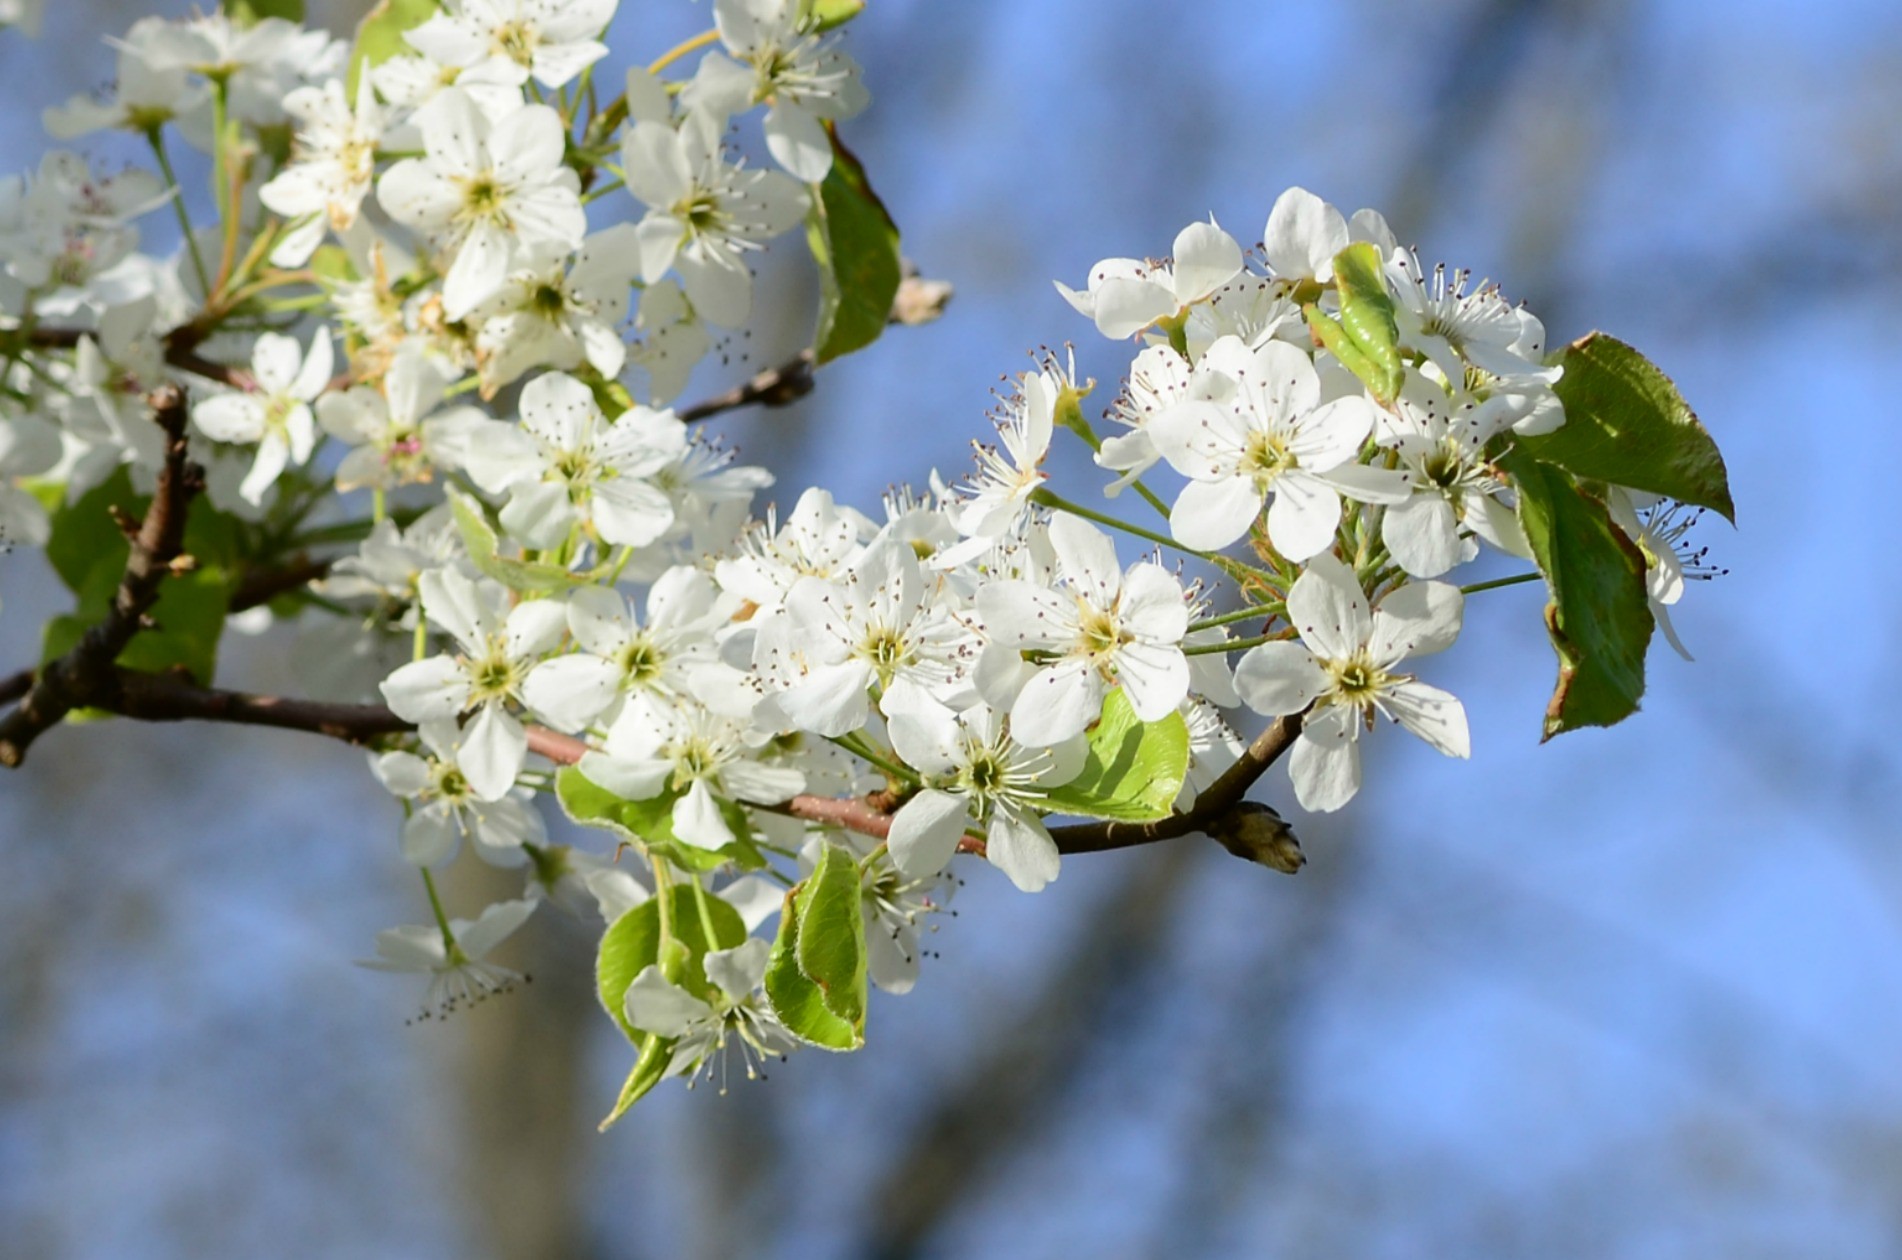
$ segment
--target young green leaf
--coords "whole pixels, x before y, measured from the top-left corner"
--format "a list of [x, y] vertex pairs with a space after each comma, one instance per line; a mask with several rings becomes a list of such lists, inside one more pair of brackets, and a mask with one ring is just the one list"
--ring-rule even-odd
[[802, 17], [810, 31], [823, 32], [837, 27], [851, 20], [865, 9], [867, 0], [802, 0]]
[[1138, 719], [1120, 687], [1107, 696], [1099, 722], [1087, 734], [1088, 756], [1079, 776], [1046, 794], [1050, 808], [1061, 813], [1131, 822], [1151, 821], [1168, 815], [1185, 779], [1189, 758], [1189, 738], [1185, 720], [1174, 712], [1158, 722], [1145, 723]]
[[737, 909], [718, 897], [703, 896], [715, 933], [708, 939], [701, 915], [701, 895], [688, 885], [677, 885], [667, 890], [670, 925], [679, 950], [674, 957], [663, 957], [661, 934], [661, 894], [623, 913], [605, 932], [598, 947], [596, 967], [597, 993], [605, 1010], [631, 1041], [639, 1045], [646, 1034], [629, 1023], [624, 1009], [627, 989], [646, 966], [663, 964], [663, 972], [676, 984], [704, 1000], [714, 993], [703, 969], [704, 955], [711, 950], [728, 949], [743, 944], [748, 933]]
[[625, 841], [638, 842], [686, 869], [704, 872], [732, 863], [751, 871], [767, 864], [750, 837], [750, 828], [744, 810], [731, 802], [721, 802], [721, 814], [736, 837], [735, 842], [713, 851], [679, 841], [673, 827], [671, 810], [682, 793], [671, 789], [647, 800], [629, 801], [590, 781], [578, 768], [564, 766], [556, 776], [557, 799], [572, 822], [611, 831]]
[[[1404, 366], [1400, 355], [1394, 306], [1388, 290], [1378, 250], [1369, 242], [1358, 242], [1337, 253], [1333, 261], [1334, 278], [1340, 302], [1338, 328], [1356, 353], [1352, 360], [1340, 354], [1337, 345], [1327, 345], [1382, 403], [1391, 402], [1399, 393], [1404, 381]], [[1324, 325], [1316, 329], [1325, 344], [1332, 340], [1329, 329]]]
[[638, 1043], [641, 1047], [639, 1055], [617, 1098], [614, 1108], [598, 1125], [598, 1130], [604, 1132], [622, 1118], [629, 1109], [656, 1086], [664, 1077], [672, 1059], [676, 1041], [647, 1033]]
[[1514, 479], [1519, 501], [1519, 518], [1550, 592], [1545, 621], [1560, 663], [1559, 679], [1544, 724], [1544, 738], [1581, 727], [1613, 725], [1635, 711], [1644, 689], [1644, 661], [1654, 623], [1648, 604], [1643, 553], [1609, 517], [1606, 506], [1560, 469], [1515, 452], [1501, 463]]
[[1565, 370], [1554, 388], [1564, 406], [1567, 422], [1552, 433], [1519, 439], [1520, 450], [1579, 477], [1634, 488], [1715, 510], [1734, 523], [1734, 510], [1725, 465], [1717, 446], [1670, 379], [1633, 347], [1595, 331], [1567, 347], [1558, 361]]
[[884, 332], [902, 277], [899, 230], [873, 189], [856, 157], [839, 141], [836, 131], [827, 123], [835, 160], [824, 182], [811, 187], [811, 208], [807, 217], [808, 243], [820, 273], [821, 303], [814, 345], [816, 363], [822, 364], [869, 345]]
[[346, 80], [346, 97], [355, 102], [358, 82], [365, 70], [395, 56], [415, 52], [403, 37], [404, 33], [421, 25], [440, 10], [437, 0], [379, 0], [358, 25], [356, 39], [352, 48]]
[[454, 519], [463, 542], [478, 570], [514, 590], [526, 594], [546, 594], [585, 584], [586, 578], [552, 564], [514, 559], [499, 555], [499, 539], [479, 506], [467, 496], [450, 491], [449, 495]]
[[304, 5], [302, 0], [228, 0], [224, 8], [227, 14], [239, 27], [251, 27], [266, 18], [277, 18], [300, 24], [304, 21]]
[[769, 1004], [786, 1028], [801, 1041], [832, 1051], [853, 1051], [863, 1046], [863, 1029], [832, 1012], [820, 987], [802, 971], [798, 962], [801, 899], [810, 881], [788, 893], [781, 911], [780, 924], [763, 983]]
[[819, 863], [799, 894], [797, 959], [800, 971], [818, 987], [827, 1010], [852, 1026], [857, 1037], [862, 1040], [868, 994], [867, 956], [859, 870], [856, 859], [843, 847], [829, 843], [825, 845]]

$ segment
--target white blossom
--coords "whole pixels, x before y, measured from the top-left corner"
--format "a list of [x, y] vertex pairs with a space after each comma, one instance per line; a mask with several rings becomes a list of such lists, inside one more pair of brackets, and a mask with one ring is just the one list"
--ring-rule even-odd
[[1309, 357], [1284, 342], [1271, 341], [1251, 351], [1237, 339], [1218, 340], [1197, 368], [1195, 398], [1168, 408], [1147, 426], [1158, 449], [1177, 471], [1190, 478], [1171, 512], [1171, 532], [1179, 542], [1196, 549], [1221, 549], [1246, 535], [1268, 499], [1268, 540], [1286, 559], [1301, 562], [1330, 546], [1340, 520], [1342, 495], [1377, 503], [1402, 501], [1409, 493], [1408, 474], [1358, 465], [1359, 447], [1372, 431], [1375, 408], [1363, 397], [1346, 397], [1322, 404], [1320, 380]]
[[311, 405], [328, 386], [334, 362], [329, 330], [318, 329], [306, 354], [294, 338], [274, 333], [259, 336], [250, 367], [256, 389], [215, 394], [198, 403], [192, 410], [192, 422], [208, 437], [221, 442], [258, 444], [255, 459], [239, 490], [244, 500], [257, 505], [288, 465], [302, 466], [310, 457], [316, 441], [316, 425]]
[[421, 116], [426, 157], [403, 159], [385, 172], [377, 186], [378, 201], [393, 218], [426, 234], [444, 264], [443, 299], [446, 317], [459, 320], [503, 284], [514, 260], [538, 249], [575, 250], [587, 227], [579, 198], [579, 178], [564, 164], [565, 138], [559, 114], [547, 106], [527, 105], [493, 123], [464, 91], [453, 89], [442, 93]]
[[1289, 592], [1288, 617], [1301, 641], [1277, 641], [1255, 647], [1243, 656], [1236, 669], [1236, 687], [1249, 708], [1268, 716], [1308, 713], [1290, 758], [1290, 774], [1301, 806], [1321, 813], [1341, 808], [1358, 792], [1361, 781], [1359, 734], [1380, 713], [1393, 719], [1446, 755], [1463, 758], [1471, 754], [1465, 710], [1455, 697], [1395, 669], [1405, 659], [1441, 651], [1452, 644], [1460, 631], [1463, 600], [1458, 588], [1434, 581], [1399, 586], [1371, 610], [1352, 572], [1332, 556], [1316, 556]]
[[396, 670], [380, 687], [389, 707], [406, 720], [418, 723], [467, 715], [457, 760], [477, 796], [487, 802], [501, 799], [513, 785], [527, 757], [527, 733], [521, 721], [509, 711], [510, 702], [521, 704], [521, 687], [533, 665], [556, 646], [565, 628], [564, 605], [551, 600], [530, 600], [508, 609], [504, 591], [492, 583], [474, 581], [452, 568], [426, 572], [418, 583], [423, 609], [430, 622], [449, 633], [459, 651], [425, 658]]
[[724, 116], [692, 110], [674, 127], [655, 121], [638, 122], [625, 133], [622, 157], [628, 191], [650, 209], [636, 227], [642, 276], [649, 285], [660, 281], [670, 269], [677, 271], [686, 294], [700, 317], [726, 327], [739, 327], [750, 313], [752, 280], [746, 257], [798, 223], [806, 212], [805, 190], [786, 176], [727, 163], [721, 154], [720, 129]]
[[983, 832], [988, 857], [1021, 891], [1037, 892], [1058, 876], [1061, 855], [1037, 811], [1048, 789], [1070, 782], [1081, 771], [1087, 755], [1080, 736], [1042, 748], [1027, 748], [1012, 737], [1002, 716], [981, 704], [960, 714], [937, 706], [899, 714], [889, 723], [892, 743], [899, 755], [925, 778], [926, 786], [906, 801], [893, 818], [889, 842], [891, 855], [901, 872], [915, 879], [936, 874], [946, 866], [969, 827]]
[[[1109, 687], [1120, 684], [1141, 721], [1159, 721], [1179, 706], [1189, 687], [1189, 665], [1180, 645], [1190, 618], [1179, 581], [1154, 562], [1141, 562], [1121, 570], [1110, 537], [1084, 521], [1060, 513], [1049, 527], [1062, 585], [1058, 590], [1022, 580], [999, 580], [978, 588], [977, 605], [991, 642], [982, 672], [1007, 677], [980, 687], [993, 704], [1009, 703], [1012, 735], [1027, 746], [1049, 746], [1080, 734], [1099, 716]], [[1017, 655], [1024, 650], [1040, 653], [1043, 663], [1031, 667]], [[992, 664], [999, 654], [1010, 660]]]

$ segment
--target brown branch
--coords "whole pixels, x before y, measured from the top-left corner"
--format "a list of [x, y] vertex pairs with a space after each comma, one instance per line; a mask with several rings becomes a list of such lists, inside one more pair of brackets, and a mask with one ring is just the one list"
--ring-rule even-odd
[[0, 705], [11, 704], [17, 701], [31, 690], [37, 671], [30, 668], [21, 670], [0, 680]]
[[281, 566], [248, 571], [231, 596], [228, 611], [235, 613], [265, 604], [278, 597], [295, 591], [327, 575], [333, 561], [325, 558], [311, 558], [305, 555], [297, 555]]
[[815, 360], [812, 350], [807, 350], [785, 364], [760, 372], [747, 382], [724, 393], [677, 411], [678, 418], [689, 423], [700, 421], [725, 412], [756, 404], [772, 407], [785, 406], [810, 393], [814, 387], [813, 371]]
[[1302, 714], [1277, 718], [1253, 741], [1241, 758], [1196, 798], [1190, 810], [1148, 823], [1101, 822], [1051, 828], [1051, 833], [1062, 853], [1099, 852], [1158, 842], [1219, 827], [1242, 801], [1252, 784], [1291, 747], [1303, 724]]
[[188, 457], [185, 433], [187, 406], [183, 390], [164, 384], [150, 394], [156, 421], [166, 433], [167, 443], [151, 505], [132, 535], [125, 569], [107, 615], [88, 630], [70, 651], [41, 670], [15, 710], [0, 721], [0, 765], [19, 766], [33, 742], [77, 706], [110, 708], [118, 677], [113, 662], [148, 621], [147, 615], [175, 561], [182, 563], [182, 543], [189, 503], [203, 484], [202, 472]]
[[[254, 383], [248, 370], [213, 362], [197, 355], [197, 348], [205, 340], [206, 332], [196, 321], [173, 329], [164, 337], [164, 358], [169, 365], [234, 388], [245, 388]], [[62, 328], [34, 328], [28, 335], [26, 344], [45, 349], [72, 349], [84, 337], [97, 335], [86, 330]]]
[[[745, 383], [716, 396], [676, 411], [682, 422], [694, 423], [728, 411], [754, 405], [777, 407], [790, 404], [814, 390], [815, 352], [809, 348], [784, 364], [760, 372]], [[948, 282], [923, 279], [908, 261], [887, 322], [894, 325], [919, 326], [939, 319], [954, 293]]]
[[99, 708], [138, 720], [160, 722], [200, 720], [310, 732], [354, 743], [415, 729], [382, 705], [320, 702], [202, 687], [184, 676], [147, 674], [118, 669], [114, 696]]

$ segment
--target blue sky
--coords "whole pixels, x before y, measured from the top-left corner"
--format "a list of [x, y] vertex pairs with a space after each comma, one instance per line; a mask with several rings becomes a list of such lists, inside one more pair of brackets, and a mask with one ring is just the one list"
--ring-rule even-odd
[[[1465, 639], [1427, 674], [1467, 702], [1476, 752], [1460, 765], [1402, 738], [1377, 738], [1368, 791], [1338, 818], [1297, 821], [1312, 864], [1292, 881], [1210, 854], [1194, 862], [1136, 990], [1066, 1031], [1069, 1067], [1052, 1111], [971, 1188], [924, 1251], [943, 1256], [1108, 1254], [1893, 1255], [1886, 1177], [1902, 1127], [1902, 859], [1896, 851], [1897, 596], [1886, 505], [1902, 445], [1893, 388], [1902, 144], [1895, 136], [1902, 20], [1891, 4], [1571, 6], [1532, 28], [1503, 19], [1458, 43], [1467, 5], [1159, 6], [1124, 0], [941, 4], [876, 0], [851, 36], [877, 104], [846, 128], [925, 271], [959, 287], [947, 317], [831, 367], [797, 412], [732, 417], [725, 431], [780, 472], [782, 504], [815, 481], [867, 506], [888, 482], [961, 469], [999, 376], [1066, 338], [1110, 393], [1126, 361], [1053, 293], [1103, 256], [1162, 253], [1182, 224], [1209, 214], [1249, 241], [1284, 186], [1393, 210], [1400, 235], [1538, 302], [1556, 341], [1600, 326], [1641, 347], [1675, 377], [1728, 455], [1741, 528], [1703, 527], [1727, 578], [1690, 591], [1675, 618], [1698, 663], [1655, 652], [1644, 712], [1620, 728], [1537, 743], [1553, 666], [1530, 587], [1473, 600]], [[404, 1030], [411, 993], [350, 966], [378, 928], [420, 913], [394, 862], [394, 814], [351, 750], [227, 733], [104, 729], [50, 738], [26, 777], [0, 787], [0, 850], [10, 857], [0, 952], [28, 951], [0, 1011], [34, 1011], [33, 1034], [0, 1041], [0, 1223], [64, 1256], [287, 1254], [462, 1255], [454, 1194], [456, 1029]], [[857, 1057], [804, 1056], [745, 1101], [671, 1095], [584, 1153], [588, 1230], [604, 1256], [706, 1246], [710, 1203], [756, 1228], [749, 1255], [844, 1255], [865, 1236], [878, 1176], [971, 1049], [1035, 1022], [1037, 981], [1143, 854], [1073, 862], [1051, 892], [1029, 900], [976, 871], [915, 995], [876, 1004], [872, 1045]], [[110, 73], [106, 49], [0, 43], [20, 120], [67, 91], [47, 70], [71, 56], [91, 83]], [[23, 660], [55, 596], [19, 556], [0, 561], [0, 643]], [[828, 1153], [776, 1167], [734, 1207], [712, 1175], [753, 1124], [787, 1150]], [[624, 3], [619, 46], [644, 59], [704, 22], [705, 5]], [[787, 317], [749, 342], [754, 365], [803, 344], [810, 278], [786, 251]], [[269, 642], [231, 655], [245, 681], [292, 687]], [[604, 1020], [588, 1083], [604, 1098], [623, 1068]], [[9, 169], [34, 163], [40, 142], [24, 124], [0, 136]], [[1446, 124], [1422, 104], [1437, 93], [1463, 106]], [[107, 22], [81, 4], [55, 30]]]

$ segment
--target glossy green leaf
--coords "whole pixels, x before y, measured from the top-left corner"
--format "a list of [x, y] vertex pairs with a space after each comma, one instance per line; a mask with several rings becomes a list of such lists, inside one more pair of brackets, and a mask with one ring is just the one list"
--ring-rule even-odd
[[899, 231], [869, 182], [861, 165], [827, 124], [835, 159], [825, 181], [810, 188], [812, 202], [807, 221], [809, 246], [820, 272], [821, 304], [814, 346], [816, 363], [822, 364], [872, 344], [884, 331], [903, 276]]
[[1550, 592], [1545, 621], [1560, 663], [1559, 678], [1545, 718], [1544, 738], [1581, 727], [1612, 725], [1635, 712], [1644, 689], [1644, 661], [1654, 624], [1646, 593], [1646, 565], [1641, 551], [1611, 519], [1604, 503], [1560, 469], [1516, 452], [1501, 461], [1517, 488], [1520, 521]]
[[786, 1028], [801, 1041], [832, 1051], [853, 1051], [863, 1046], [863, 1028], [832, 1012], [821, 989], [798, 965], [801, 901], [810, 884], [810, 880], [788, 894], [781, 911], [779, 928], [763, 983], [769, 1004]]
[[624, 840], [641, 843], [684, 868], [704, 872], [732, 863], [749, 870], [764, 867], [765, 859], [751, 841], [751, 827], [743, 809], [730, 801], [720, 801], [721, 814], [737, 838], [733, 843], [713, 851], [679, 841], [672, 824], [672, 809], [681, 792], [671, 790], [641, 802], [623, 799], [589, 779], [576, 767], [563, 767], [556, 776], [557, 799], [570, 819], [579, 824], [611, 831]]
[[240, 27], [251, 27], [266, 18], [277, 18], [300, 24], [304, 21], [304, 5], [302, 0], [228, 0], [225, 6], [226, 14]]
[[[718, 897], [698, 892], [690, 885], [676, 885], [666, 892], [673, 936], [681, 948], [661, 969], [673, 983], [706, 1000], [712, 995], [712, 984], [705, 977], [702, 960], [709, 950], [730, 949], [744, 943], [747, 934], [743, 919], [734, 907]], [[623, 913], [605, 932], [598, 947], [596, 967], [597, 993], [604, 1008], [629, 1039], [638, 1045], [647, 1034], [628, 1023], [624, 1007], [627, 989], [644, 968], [662, 963], [660, 894]], [[714, 930], [710, 940], [701, 914], [703, 901]]]
[[556, 565], [506, 557], [499, 555], [499, 539], [477, 503], [468, 497], [452, 491], [449, 496], [454, 519], [463, 542], [478, 570], [514, 590], [526, 594], [549, 594], [585, 584], [587, 579]]
[[1174, 712], [1158, 722], [1146, 723], [1137, 718], [1123, 690], [1119, 687], [1107, 696], [1100, 721], [1088, 732], [1088, 756], [1082, 772], [1069, 783], [1052, 789], [1046, 794], [1050, 809], [1061, 813], [1122, 821], [1147, 822], [1169, 815], [1186, 775], [1189, 759], [1189, 734], [1183, 718]]
[[1578, 477], [1629, 487], [1712, 509], [1734, 523], [1734, 509], [1724, 461], [1716, 445], [1671, 380], [1633, 347], [1595, 331], [1566, 348], [1557, 361], [1565, 370], [1554, 388], [1564, 406], [1567, 423], [1550, 434], [1518, 439], [1519, 448], [1540, 460], [1563, 468]]
[[862, 1041], [868, 998], [867, 952], [858, 861], [843, 846], [825, 844], [820, 861], [799, 895], [799, 930], [797, 959], [800, 971], [818, 987], [827, 1010], [852, 1026]]
[[358, 25], [356, 39], [351, 51], [346, 83], [348, 100], [355, 102], [358, 82], [366, 66], [373, 67], [392, 57], [415, 52], [403, 37], [405, 32], [421, 25], [440, 10], [437, 0], [379, 0]]

